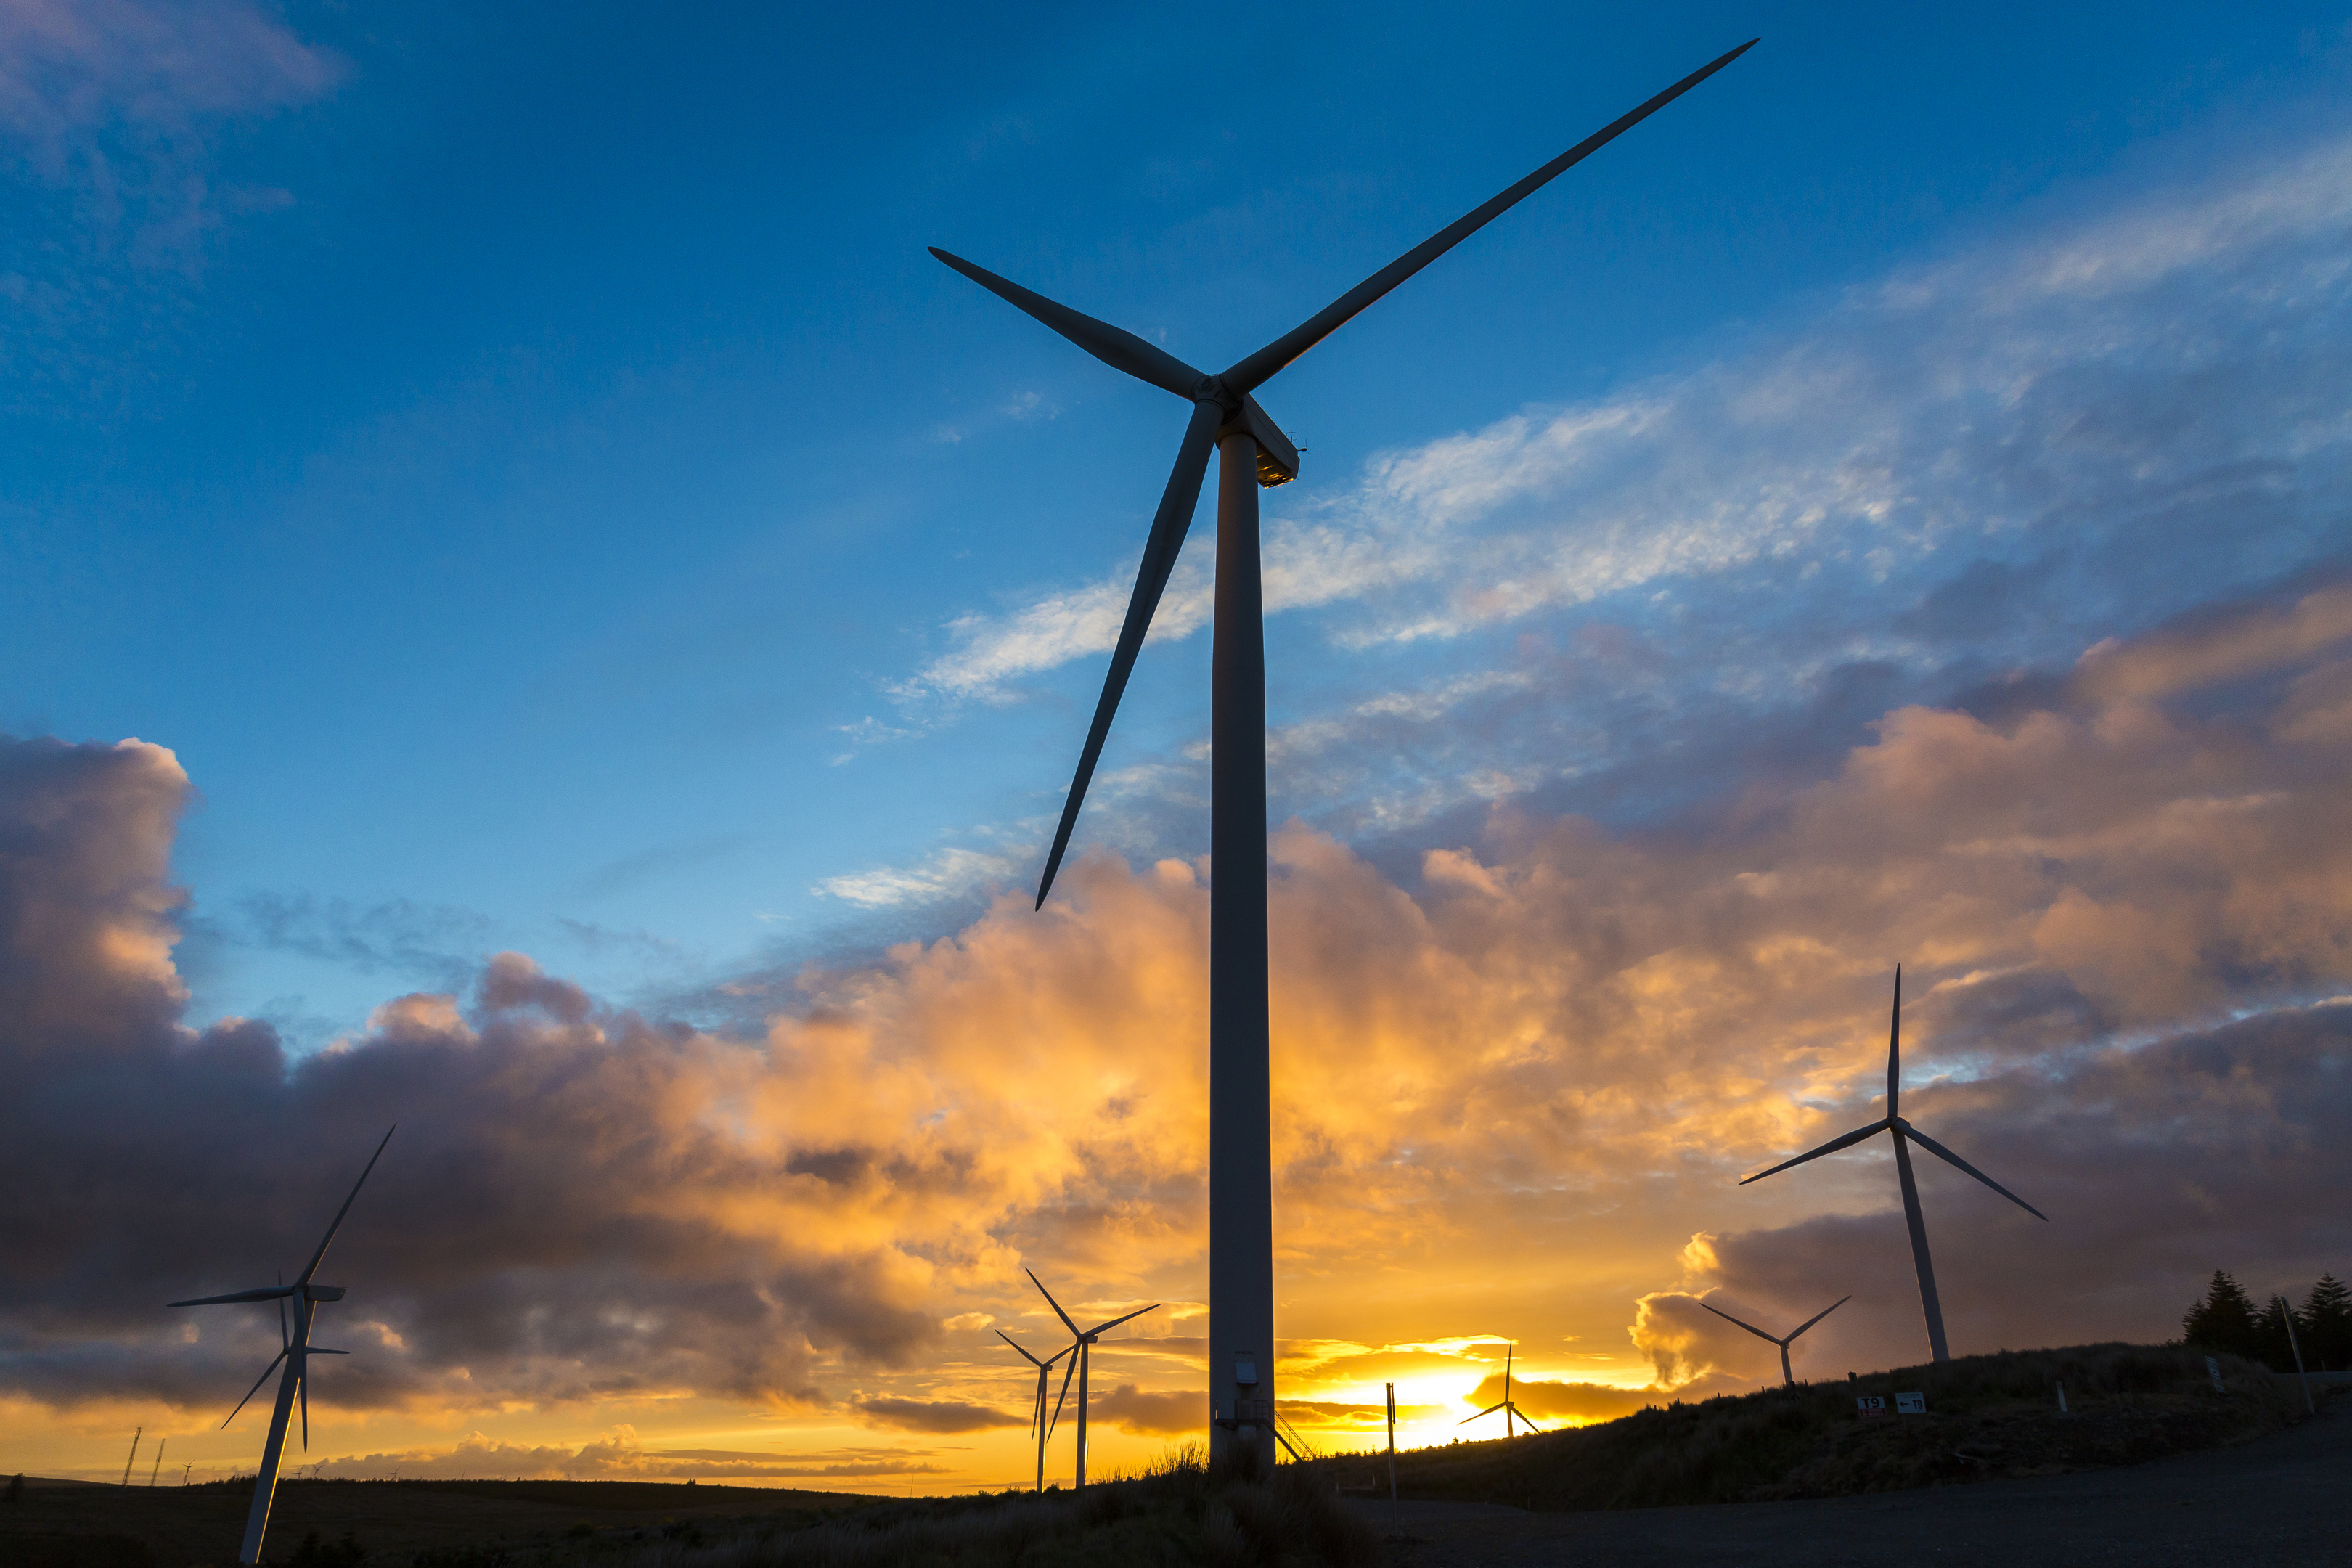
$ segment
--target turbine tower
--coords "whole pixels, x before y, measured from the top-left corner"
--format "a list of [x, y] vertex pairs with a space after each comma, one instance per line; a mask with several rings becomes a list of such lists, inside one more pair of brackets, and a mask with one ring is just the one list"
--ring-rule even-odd
[[1465, 1425], [1499, 1411], [1505, 1413], [1507, 1425], [1507, 1437], [1516, 1436], [1513, 1425], [1514, 1417], [1528, 1426], [1531, 1433], [1541, 1430], [1517, 1408], [1510, 1397], [1513, 1358], [1515, 1354], [1515, 1342], [1510, 1342], [1507, 1350], [1507, 1362], [1503, 1400], [1456, 1424]]
[[1592, 153], [1730, 63], [1758, 40], [1749, 40], [1635, 108], [1382, 268], [1306, 321], [1216, 374], [1205, 374], [1143, 339], [1047, 299], [934, 246], [933, 256], [1113, 367], [1186, 401], [1192, 410], [1146, 542], [1137, 579], [1036, 894], [1041, 909], [1061, 863], [1121, 697], [1192, 521], [1213, 445], [1220, 457], [1212, 681], [1211, 926], [1210, 1340], [1213, 1460], [1236, 1441], [1255, 1448], [1254, 1467], [1271, 1469], [1274, 1444], [1256, 1436], [1273, 1423], [1274, 1310], [1267, 959], [1265, 660], [1257, 489], [1297, 478], [1297, 450], [1255, 400], [1254, 392], [1333, 331], [1464, 239]]
[[1785, 1386], [1793, 1386], [1794, 1383], [1790, 1358], [1790, 1345], [1799, 1337], [1851, 1299], [1850, 1294], [1816, 1315], [1786, 1336], [1778, 1337], [1717, 1309], [1704, 1300], [1699, 1300], [1697, 1304], [1717, 1316], [1777, 1346], [1780, 1350]]
[[[284, 1365], [238, 1560], [239, 1563], [258, 1563], [288, 1427], [298, 1394], [301, 1407], [303, 1447], [308, 1451], [308, 1355], [349, 1353], [310, 1344], [310, 1336], [318, 1303], [342, 1300], [345, 1287], [315, 1285], [312, 1281], [341, 1224], [397, 1125], [382, 1141], [308, 1264], [292, 1286], [284, 1285], [169, 1303], [172, 1308], [275, 1300], [278, 1306], [282, 1349], [223, 1424], [226, 1428], [281, 1362]], [[289, 1332], [285, 1303], [294, 1301], [292, 1327]]]
[[1046, 1441], [1049, 1434], [1046, 1415], [1049, 1368], [1075, 1347], [1066, 1347], [1042, 1361], [998, 1329], [1000, 1338], [1037, 1368], [1037, 1382], [1033, 1405], [1033, 1433], [1036, 1441], [1036, 1490], [1042, 1494]]
[[[1078, 1399], [1075, 1489], [1084, 1489], [1087, 1447], [1088, 1393], [1087, 1376], [1091, 1348], [1100, 1334], [1161, 1305], [1158, 1302], [1087, 1330], [1080, 1330], [1032, 1271], [1024, 1269], [1074, 1337], [1072, 1346], [1061, 1353], [1076, 1352], [1071, 1366], [1066, 1369], [1064, 1384], [1055, 1402], [1053, 1424], [1057, 1425], [1062, 1401], [1067, 1394], [1071, 1377], [1075, 1373], [1078, 1384]], [[1041, 1475], [1043, 1442], [1041, 1437]]]
[[1887, 1076], [1886, 1117], [1741, 1181], [1743, 1185], [1850, 1146], [1886, 1131], [1892, 1136], [1902, 1197], [1934, 1362], [1940, 1363], [1949, 1360], [1943, 1320], [1908, 1146], [1911, 1142], [1971, 1176], [2042, 1220], [2048, 1217], [1913, 1126], [1898, 1114], [1901, 967], [1895, 971]]

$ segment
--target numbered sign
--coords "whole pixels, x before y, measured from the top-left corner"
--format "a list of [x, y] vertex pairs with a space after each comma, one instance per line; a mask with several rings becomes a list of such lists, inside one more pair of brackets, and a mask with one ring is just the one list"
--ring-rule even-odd
[[1898, 1393], [1895, 1396], [1896, 1412], [1904, 1414], [1924, 1414], [1927, 1407], [1924, 1393]]
[[1857, 1397], [1858, 1415], [1864, 1416], [1884, 1415], [1886, 1412], [1885, 1396], [1870, 1395]]

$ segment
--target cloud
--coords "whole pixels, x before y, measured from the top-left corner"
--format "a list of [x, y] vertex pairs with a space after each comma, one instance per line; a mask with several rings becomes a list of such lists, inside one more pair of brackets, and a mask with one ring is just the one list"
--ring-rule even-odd
[[[1694, 1309], [1708, 1289], [1781, 1322], [1856, 1296], [1799, 1344], [1801, 1369], [1903, 1364], [1922, 1354], [1909, 1261], [1884, 1152], [1856, 1150], [1742, 1189], [1738, 1175], [1872, 1118], [1892, 963], [1906, 963], [1906, 1115], [2053, 1216], [2046, 1226], [1941, 1165], [1921, 1178], [1956, 1347], [2165, 1335], [2210, 1267], [2292, 1284], [2341, 1265], [2352, 1226], [2309, 1194], [2340, 1189], [2352, 1034], [2352, 585], [2306, 584], [2240, 601], [2000, 683], [1969, 709], [1901, 705], [1811, 777], [1764, 780], [1714, 808], [1618, 829], [1507, 802], [1401, 879], [1317, 831], [1292, 825], [1273, 840], [1274, 1161], [1286, 1323], [1323, 1336], [1285, 1347], [1285, 1394], [1352, 1408], [1397, 1380], [1419, 1408], [1456, 1399], [1494, 1370], [1465, 1353], [1507, 1295], [1521, 1342], [1615, 1354], [1679, 1394], [1765, 1374], [1769, 1350]], [[1042, 1313], [1019, 1268], [1038, 1259], [1066, 1302], [1199, 1301], [1203, 1258], [1207, 892], [1199, 867], [1084, 857], [1045, 912], [1010, 890], [950, 935], [794, 976], [758, 1028], [726, 1036], [615, 1008], [518, 952], [492, 955], [461, 989], [391, 997], [360, 1034], [300, 1058], [249, 1020], [188, 1026], [170, 951], [182, 899], [165, 875], [188, 781], [162, 748], [5, 742], [0, 770], [0, 1205], [13, 1266], [0, 1280], [0, 1385], [40, 1407], [128, 1397], [213, 1406], [268, 1361], [265, 1315], [208, 1310], [192, 1344], [154, 1302], [252, 1284], [308, 1250], [366, 1150], [394, 1119], [402, 1128], [335, 1247], [336, 1321], [381, 1325], [320, 1383], [336, 1404], [432, 1413], [712, 1397], [781, 1412], [835, 1410], [849, 1384], [869, 1414], [1017, 1408], [1033, 1373], [1011, 1357], [941, 1367], [947, 1338]], [[1105, 1418], [1139, 1432], [1175, 1429], [1192, 1395], [1106, 1376]], [[1608, 1375], [1528, 1357], [1552, 1418], [1601, 1409]], [[1198, 1338], [1106, 1346], [1168, 1373], [1197, 1377]]]
[[886, 1397], [858, 1401], [856, 1410], [874, 1424], [908, 1430], [950, 1434], [1025, 1425], [1028, 1417], [1008, 1415], [993, 1408], [962, 1402]]
[[339, 1479], [411, 1479], [505, 1477], [526, 1479], [749, 1481], [755, 1480], [855, 1480], [949, 1473], [946, 1467], [928, 1462], [920, 1450], [839, 1448], [811, 1456], [677, 1448], [646, 1450], [634, 1426], [623, 1423], [580, 1446], [518, 1444], [471, 1431], [455, 1446], [339, 1456], [321, 1461], [320, 1475]]
[[1206, 1429], [1210, 1404], [1205, 1391], [1147, 1392], [1133, 1384], [1123, 1384], [1094, 1394], [1091, 1408], [1093, 1420], [1114, 1422], [1122, 1432], [1141, 1436], [1174, 1436], [1199, 1433]]
[[881, 868], [828, 878], [811, 889], [814, 894], [836, 898], [864, 908], [886, 908], [964, 896], [1011, 878], [1021, 866], [1020, 859], [1007, 853], [988, 853], [958, 846], [940, 849], [915, 867]]
[[[1265, 584], [1279, 658], [1320, 641], [1314, 710], [1281, 721], [1273, 805], [1400, 868], [1435, 836], [1470, 833], [1493, 799], [1626, 826], [1769, 776], [1781, 785], [1831, 764], [1891, 708], [1958, 708], [2023, 668], [2050, 668], [2107, 637], [2137, 637], [2207, 604], [2345, 567], [2342, 518], [2352, 504], [2352, 413], [2339, 373], [2352, 295], [2352, 139], [2208, 162], [2206, 174], [2157, 194], [2086, 190], [2043, 218], [1808, 304], [1716, 358], [1651, 375], [1588, 404], [1532, 407], [1486, 426], [1375, 456], [1354, 474], [1268, 496]], [[929, 725], [971, 702], [1011, 700], [1040, 686], [1086, 700], [1094, 678], [1066, 667], [1108, 651], [1126, 606], [1139, 533], [1092, 577], [1047, 584], [953, 618], [944, 647], [894, 690]], [[1132, 732], [1105, 760], [1133, 786], [1090, 816], [1089, 837], [1140, 857], [1198, 851], [1199, 757], [1137, 752]], [[1183, 637], [1208, 622], [1210, 542], [1194, 539], [1179, 564], [1153, 636]], [[1386, 698], [1459, 691], [1460, 704], [1380, 710]]]

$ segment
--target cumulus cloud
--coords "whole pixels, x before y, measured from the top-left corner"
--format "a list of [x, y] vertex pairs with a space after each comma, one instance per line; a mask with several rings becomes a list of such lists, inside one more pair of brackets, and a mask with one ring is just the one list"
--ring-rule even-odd
[[960, 1433], [1024, 1425], [1028, 1417], [1010, 1415], [993, 1408], [963, 1402], [882, 1397], [857, 1401], [856, 1408], [863, 1416], [877, 1425], [914, 1431]]
[[[1420, 1409], [1476, 1394], [1496, 1369], [1475, 1338], [1507, 1307], [1533, 1398], [1556, 1420], [1768, 1374], [1756, 1343], [1694, 1308], [1706, 1290], [1786, 1321], [1856, 1295], [1799, 1346], [1802, 1369], [1906, 1363], [1924, 1352], [1885, 1154], [1858, 1149], [1743, 1189], [1737, 1175], [1873, 1116], [1888, 972], [1906, 962], [1906, 1115], [2049, 1212], [2047, 1226], [1939, 1166], [1922, 1184], [1957, 1346], [2163, 1335], [2211, 1266], [2290, 1283], [2343, 1265], [2347, 1222], [2308, 1194], [2341, 1187], [2352, 991], [2352, 586], [2317, 584], [2239, 602], [1986, 689], [1966, 708], [1900, 707], [1815, 777], [1759, 785], [1714, 811], [1620, 830], [1507, 804], [1400, 880], [1327, 836], [1294, 825], [1273, 841], [1275, 1152], [1286, 1393], [1349, 1411], [1397, 1380]], [[14, 1092], [0, 1103], [0, 1184], [13, 1265], [0, 1283], [0, 1378], [37, 1405], [127, 1396], [209, 1405], [237, 1391], [272, 1350], [261, 1314], [206, 1313], [193, 1344], [154, 1302], [255, 1283], [301, 1255], [386, 1121], [402, 1129], [335, 1250], [339, 1321], [374, 1326], [319, 1388], [333, 1403], [436, 1411], [705, 1395], [922, 1429], [1022, 1406], [1032, 1378], [985, 1331], [1043, 1319], [1019, 1266], [1038, 1260], [1067, 1302], [1199, 1301], [1203, 1258], [1207, 894], [1199, 866], [1084, 858], [1044, 913], [1011, 892], [952, 935], [798, 976], [764, 1026], [735, 1037], [614, 1008], [519, 953], [493, 955], [461, 990], [393, 997], [357, 1035], [300, 1058], [249, 1021], [189, 1027], [169, 948], [184, 899], [164, 874], [187, 781], [161, 748], [10, 742], [0, 749], [0, 1037]], [[1139, 1433], [1189, 1428], [1202, 1349], [1191, 1310], [1103, 1352], [1104, 1418]]]
[[1092, 1420], [1112, 1422], [1123, 1432], [1142, 1436], [1193, 1435], [1205, 1431], [1209, 1415], [1209, 1401], [1205, 1390], [1173, 1392], [1149, 1392], [1129, 1382], [1094, 1394], [1091, 1404]]

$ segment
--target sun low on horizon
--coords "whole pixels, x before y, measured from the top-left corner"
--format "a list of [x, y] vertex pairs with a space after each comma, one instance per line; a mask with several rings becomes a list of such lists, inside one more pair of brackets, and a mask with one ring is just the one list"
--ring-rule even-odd
[[[1710, 59], [1720, 67], [1260, 383], [1214, 392], [1261, 455], [1275, 1343], [1264, 1347], [1283, 1442], [1308, 1454], [1384, 1450], [1431, 1447], [1779, 1385], [1824, 1380], [2001, 1348], [2171, 1339], [2217, 1268], [2264, 1296], [2352, 1268], [2352, 1221], [2313, 1199], [2352, 1173], [2352, 29], [2339, 14], [1676, 6], [1642, 15], [1277, 6], [1258, 58], [1168, 13], [899, 7], [888, 24], [804, 9], [43, 0], [0, 16], [0, 1472], [163, 1484], [254, 1473], [286, 1331], [276, 1296], [321, 1246], [308, 1433], [286, 1475], [677, 1480], [903, 1496], [1024, 1487], [1042, 1475], [1070, 1486], [1082, 1398], [1091, 1479], [1144, 1470], [1210, 1432], [1211, 811], [1220, 458], [1195, 513], [1161, 499], [1215, 421], [1115, 364], [1236, 365], [1448, 222]], [[1052, 885], [1039, 890], [1107, 668], [1134, 666]], [[1167, 507], [1182, 512], [1146, 636], [1119, 638]], [[1077, 1379], [1063, 1313], [1107, 1331]]]

